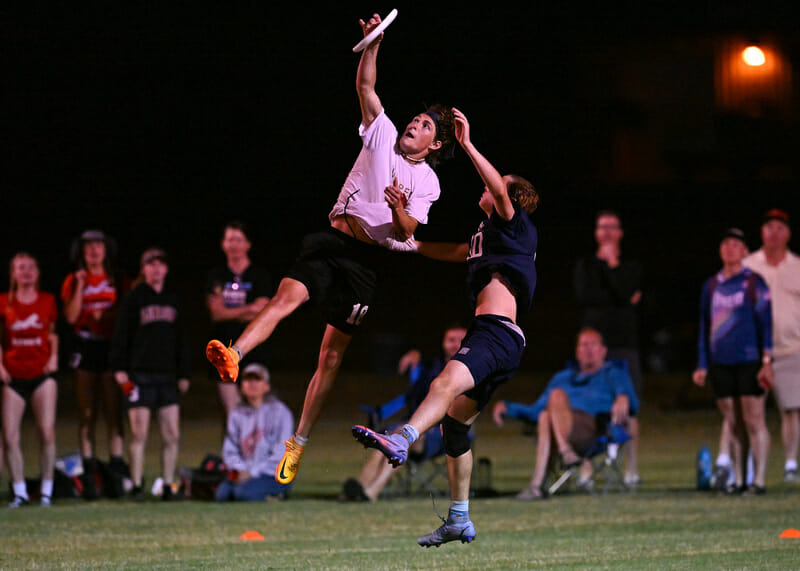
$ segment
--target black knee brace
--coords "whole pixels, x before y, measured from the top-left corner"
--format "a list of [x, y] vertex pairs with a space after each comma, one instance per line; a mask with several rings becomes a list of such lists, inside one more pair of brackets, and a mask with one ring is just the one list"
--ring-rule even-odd
[[470, 440], [469, 436], [470, 426], [462, 423], [454, 419], [446, 414], [441, 424], [445, 453], [451, 457], [458, 457], [466, 453], [470, 450]]

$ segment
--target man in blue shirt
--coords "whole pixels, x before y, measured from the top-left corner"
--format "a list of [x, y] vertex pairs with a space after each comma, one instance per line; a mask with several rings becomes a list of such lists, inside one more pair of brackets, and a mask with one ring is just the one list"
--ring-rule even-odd
[[770, 439], [765, 420], [765, 390], [772, 385], [772, 311], [768, 287], [761, 276], [744, 267], [742, 262], [748, 252], [744, 232], [733, 227], [724, 233], [719, 249], [723, 269], [707, 280], [702, 288], [698, 342], [698, 365], [692, 380], [701, 387], [710, 379], [718, 407], [723, 415], [723, 424], [720, 451], [724, 453], [729, 445], [733, 455], [735, 485], [729, 492], [744, 491], [743, 460], [746, 456], [748, 440], [754, 462], [753, 482], [748, 493], [761, 494], [765, 493], [765, 474]]
[[517, 497], [523, 500], [544, 499], [542, 488], [553, 444], [557, 449], [563, 462], [567, 466], [577, 465], [582, 459], [581, 455], [605, 429], [603, 417], [608, 415], [612, 424], [625, 425], [631, 416], [638, 412], [639, 401], [629, 374], [625, 367], [606, 359], [607, 350], [601, 334], [593, 328], [585, 327], [578, 334], [575, 353], [576, 363], [555, 374], [540, 397], [531, 405], [501, 401], [495, 407], [493, 414], [496, 423], [502, 425], [504, 416], [537, 422], [538, 433], [536, 466], [530, 483]]

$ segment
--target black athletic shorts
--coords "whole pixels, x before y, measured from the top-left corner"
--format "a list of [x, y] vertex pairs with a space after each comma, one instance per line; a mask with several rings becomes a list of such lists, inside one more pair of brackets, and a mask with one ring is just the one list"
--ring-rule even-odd
[[109, 360], [110, 352], [110, 341], [102, 339], [88, 339], [76, 336], [75, 349], [70, 358], [70, 367], [77, 369], [94, 372], [104, 372], [110, 370], [110, 364]]
[[137, 387], [134, 393], [124, 398], [126, 409], [144, 407], [154, 411], [173, 404], [179, 404], [180, 398], [176, 379], [173, 375], [157, 374], [136, 372], [130, 374], [130, 379]]
[[711, 364], [708, 370], [708, 376], [716, 399], [746, 396], [761, 396], [766, 392], [759, 384], [757, 380], [757, 374], [761, 366], [760, 361], [730, 365]]
[[377, 261], [382, 249], [377, 246], [367, 244], [333, 228], [309, 235], [304, 238], [301, 251], [293, 266], [285, 276], [304, 284], [308, 290], [311, 302], [325, 307], [327, 323], [348, 334], [352, 335], [365, 316], [374, 298], [377, 287]]
[[479, 315], [473, 319], [459, 351], [451, 358], [465, 364], [470, 371], [475, 382], [475, 386], [464, 394], [478, 403], [478, 410], [482, 410], [488, 403], [495, 390], [510, 378], [518, 369], [525, 346], [525, 338], [520, 328], [505, 317], [494, 315]]
[[26, 401], [29, 401], [35, 391], [47, 380], [54, 377], [48, 373], [31, 379], [12, 379], [8, 385], [15, 392]]

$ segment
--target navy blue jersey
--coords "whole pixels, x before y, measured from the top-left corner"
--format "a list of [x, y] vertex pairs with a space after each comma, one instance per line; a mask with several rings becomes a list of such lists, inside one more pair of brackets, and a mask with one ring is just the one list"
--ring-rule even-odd
[[538, 234], [536, 228], [526, 213], [515, 202], [514, 206], [515, 212], [511, 220], [506, 221], [495, 212], [486, 220], [482, 221], [476, 233], [471, 237], [468, 258], [468, 284], [473, 304], [477, 299], [478, 294], [491, 280], [493, 273], [499, 273], [512, 288], [516, 299], [518, 312], [527, 311], [530, 307], [536, 283], [535, 259], [538, 240]]

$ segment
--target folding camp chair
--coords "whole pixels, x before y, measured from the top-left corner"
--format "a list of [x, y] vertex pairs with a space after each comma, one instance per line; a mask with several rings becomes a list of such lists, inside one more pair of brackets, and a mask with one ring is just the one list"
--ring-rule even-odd
[[[620, 465], [622, 448], [631, 436], [622, 425], [609, 424], [605, 433], [597, 437], [589, 447], [579, 455], [584, 460], [589, 460], [592, 465], [592, 482], [603, 480], [602, 493], [606, 494], [612, 489], [623, 490], [628, 488], [624, 482], [623, 472]], [[553, 472], [557, 475], [547, 491], [550, 496], [554, 494], [571, 480], [577, 481], [581, 464], [567, 468], [560, 467]], [[597, 493], [595, 485], [586, 486], [593, 493]]]

